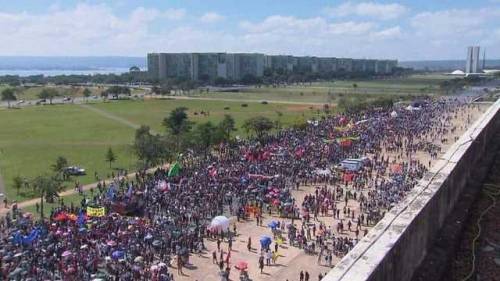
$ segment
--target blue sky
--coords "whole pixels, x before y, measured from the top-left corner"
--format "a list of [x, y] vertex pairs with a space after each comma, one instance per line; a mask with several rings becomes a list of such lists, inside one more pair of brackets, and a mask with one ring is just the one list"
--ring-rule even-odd
[[487, 57], [500, 59], [500, 0], [466, 1], [462, 0], [376, 1], [276, 0], [231, 1], [227, 0], [141, 0], [98, 0], [84, 1], [66, 0], [58, 1], [36, 0], [24, 0], [8, 1], [0, 0], [0, 25], [2, 29], [0, 49], [0, 55], [60, 55], [64, 56], [109, 55], [143, 56], [148, 52], [193, 52], [216, 51], [241, 52], [367, 58], [390, 58], [402, 60], [439, 59], [463, 59], [466, 46], [474, 44], [486, 47]]

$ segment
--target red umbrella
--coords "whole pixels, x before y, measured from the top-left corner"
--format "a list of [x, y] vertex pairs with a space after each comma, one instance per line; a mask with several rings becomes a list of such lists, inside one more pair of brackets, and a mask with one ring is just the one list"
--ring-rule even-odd
[[235, 266], [236, 269], [240, 270], [244, 271], [242, 270], [247, 270], [248, 268], [248, 263], [244, 261], [239, 261]]

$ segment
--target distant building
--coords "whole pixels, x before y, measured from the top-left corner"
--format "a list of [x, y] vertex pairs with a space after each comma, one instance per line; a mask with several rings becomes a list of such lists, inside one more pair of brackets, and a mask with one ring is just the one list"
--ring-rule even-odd
[[337, 72], [346, 73], [355, 72], [359, 73], [388, 74], [392, 72], [393, 68], [397, 66], [397, 60], [372, 60], [341, 58], [302, 57], [298, 57], [283, 55], [267, 55], [256, 53], [151, 53], [147, 55], [148, 69], [149, 76], [160, 80], [168, 78], [182, 78], [200, 81], [209, 81], [216, 78], [221, 78], [238, 81], [247, 76], [259, 77], [263, 77], [266, 69], [282, 73], [298, 72], [329, 73]]
[[467, 54], [465, 72], [466, 74], [475, 73], [480, 73], [482, 70], [480, 62], [480, 47], [478, 46], [469, 46], [467, 50]]

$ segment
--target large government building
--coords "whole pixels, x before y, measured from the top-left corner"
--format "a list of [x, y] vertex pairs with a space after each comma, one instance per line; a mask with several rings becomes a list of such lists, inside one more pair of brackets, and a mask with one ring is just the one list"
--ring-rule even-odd
[[397, 60], [384, 60], [337, 58], [311, 57], [310, 56], [300, 57], [281, 55], [267, 55], [256, 53], [149, 53], [147, 59], [149, 76], [156, 79], [175, 78], [186, 78], [194, 80], [210, 80], [219, 77], [232, 80], [239, 80], [246, 75], [251, 75], [257, 77], [263, 77], [265, 69], [290, 71], [319, 73], [324, 72], [361, 72], [377, 74], [389, 74], [397, 64]]

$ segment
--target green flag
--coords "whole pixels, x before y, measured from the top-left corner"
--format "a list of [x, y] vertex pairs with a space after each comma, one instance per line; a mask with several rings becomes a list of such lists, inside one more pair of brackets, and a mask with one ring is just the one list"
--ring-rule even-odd
[[175, 162], [170, 168], [168, 172], [168, 177], [174, 177], [179, 175], [180, 169], [181, 168], [178, 162]]

